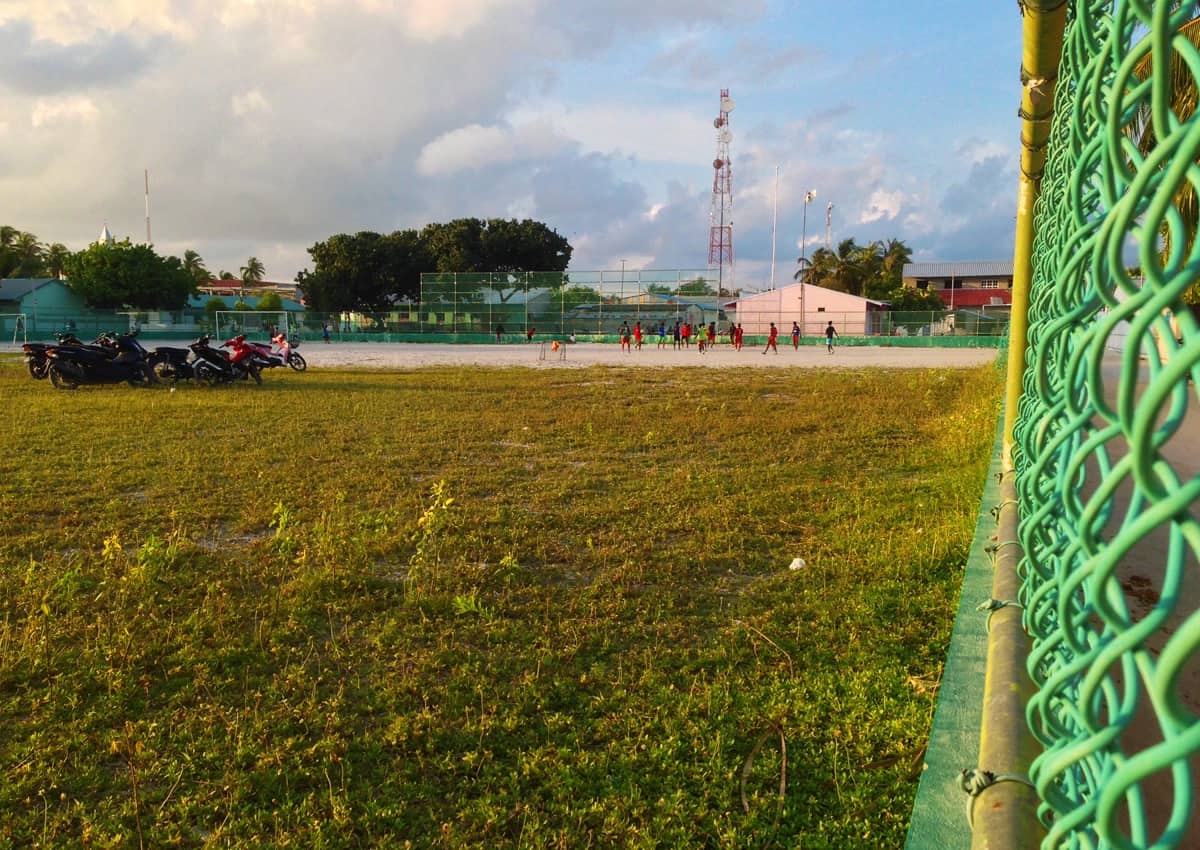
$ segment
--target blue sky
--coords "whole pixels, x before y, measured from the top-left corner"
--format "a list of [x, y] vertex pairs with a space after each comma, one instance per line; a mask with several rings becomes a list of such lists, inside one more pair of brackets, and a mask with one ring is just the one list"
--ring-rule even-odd
[[[0, 221], [78, 250], [94, 239], [105, 222], [115, 234], [145, 240], [143, 170], [150, 171], [152, 235], [160, 253], [197, 249], [211, 269], [235, 272], [253, 255], [264, 261], [269, 279], [288, 280], [310, 263], [306, 248], [334, 233], [407, 228], [463, 216], [537, 218], [567, 237], [574, 247], [573, 269], [699, 268], [706, 266], [718, 92], [727, 87], [732, 97], [735, 286], [753, 290], [769, 285], [776, 166], [779, 170], [776, 279], [791, 277], [804, 228], [809, 253], [824, 242], [826, 203], [833, 203], [831, 241], [903, 238], [919, 260], [1011, 259], [1016, 190], [1021, 19], [1015, 3], [858, 3], [686, 0], [592, 2], [537, 0], [4, 0], [0, 5]], [[802, 229], [803, 194], [817, 191]]]

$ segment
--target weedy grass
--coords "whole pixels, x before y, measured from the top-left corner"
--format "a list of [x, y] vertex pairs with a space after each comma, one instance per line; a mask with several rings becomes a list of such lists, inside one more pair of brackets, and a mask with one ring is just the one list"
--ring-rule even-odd
[[337, 370], [267, 375], [264, 387], [52, 390], [11, 360], [0, 363], [0, 652], [0, 846], [553, 847], [899, 847], [903, 842], [998, 412], [999, 381], [994, 368], [946, 371], [428, 369], [396, 372]]

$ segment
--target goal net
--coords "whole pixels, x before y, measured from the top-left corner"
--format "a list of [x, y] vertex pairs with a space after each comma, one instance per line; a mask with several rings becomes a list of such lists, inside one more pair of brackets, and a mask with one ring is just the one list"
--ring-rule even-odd
[[287, 311], [215, 311], [214, 316], [214, 338], [229, 339], [240, 334], [249, 337], [259, 337], [268, 338], [274, 333], [287, 332], [289, 328], [289, 320]]
[[27, 318], [25, 313], [0, 313], [0, 339], [10, 339], [13, 344], [27, 342]]

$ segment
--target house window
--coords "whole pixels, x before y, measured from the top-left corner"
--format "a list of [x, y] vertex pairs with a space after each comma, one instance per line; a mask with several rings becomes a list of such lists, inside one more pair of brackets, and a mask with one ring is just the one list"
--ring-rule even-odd
[[928, 280], [918, 280], [916, 283], [916, 289], [923, 291], [927, 290], [928, 286]]
[[980, 289], [999, 289], [1000, 281], [996, 279], [984, 279], [980, 281]]
[[825, 308], [823, 307], [818, 307], [817, 310], [818, 313], [823, 312], [825, 312]]

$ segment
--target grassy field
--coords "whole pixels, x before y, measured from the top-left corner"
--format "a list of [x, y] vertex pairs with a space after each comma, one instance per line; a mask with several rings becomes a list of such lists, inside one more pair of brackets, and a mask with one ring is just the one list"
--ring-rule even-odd
[[264, 387], [55, 390], [28, 377], [18, 359], [0, 362], [0, 739], [0, 846], [119, 847], [898, 847], [903, 841], [998, 412], [999, 378], [994, 367], [959, 371], [667, 370], [452, 370], [268, 373]]

